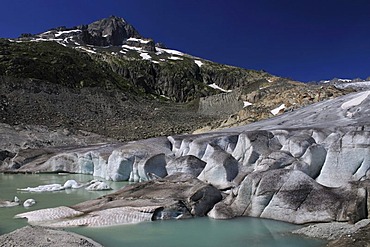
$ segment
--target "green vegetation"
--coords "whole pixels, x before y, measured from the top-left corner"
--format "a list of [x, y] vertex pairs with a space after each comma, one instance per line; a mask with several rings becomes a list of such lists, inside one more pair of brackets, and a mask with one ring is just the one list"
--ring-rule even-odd
[[221, 92], [207, 86], [214, 83], [225, 89], [232, 89], [246, 87], [269, 76], [266, 72], [250, 70], [219, 64], [203, 60], [203, 64], [200, 68], [193, 60], [197, 58], [186, 55], [178, 56], [179, 60], [168, 59], [173, 55], [166, 53], [147, 52], [156, 63], [141, 58], [138, 52], [131, 50], [124, 55], [120, 53], [120, 47], [98, 48], [96, 54], [88, 53], [78, 49], [63, 46], [55, 42], [34, 42], [30, 41], [14, 42], [4, 39], [0, 39], [0, 75], [21, 78], [34, 78], [74, 88], [91, 87], [101, 87], [107, 89], [118, 89], [150, 98], [159, 98], [163, 95], [177, 102], [187, 102]]
[[59, 84], [74, 88], [90, 86], [99, 86], [108, 87], [115, 84], [123, 88], [128, 88], [129, 84], [116, 75], [108, 68], [94, 60], [87, 54], [61, 45], [54, 42], [25, 42], [17, 43], [2, 39], [0, 42], [0, 75], [22, 78], [33, 78], [47, 81], [53, 83]]

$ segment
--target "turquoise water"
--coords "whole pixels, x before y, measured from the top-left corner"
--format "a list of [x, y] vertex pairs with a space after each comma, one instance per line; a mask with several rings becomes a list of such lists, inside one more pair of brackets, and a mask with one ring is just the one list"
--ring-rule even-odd
[[[73, 228], [68, 230], [85, 235], [91, 238], [107, 247], [113, 246], [168, 247], [180, 247], [184, 246], [205, 247], [209, 246], [216, 247], [220, 246], [239, 247], [245, 246], [258, 247], [272, 246], [276, 247], [283, 246], [315, 247], [323, 246], [325, 242], [299, 237], [288, 232], [299, 227], [294, 225], [277, 221], [253, 218], [240, 218], [229, 220], [215, 220], [204, 217], [193, 219], [149, 222], [129, 225], [95, 228]], [[27, 225], [26, 219], [13, 219], [16, 214], [32, 210], [63, 205], [68, 206], [112, 192], [90, 192], [83, 189], [54, 192], [34, 193], [16, 191], [17, 188], [33, 187], [45, 184], [58, 183], [62, 184], [69, 179], [74, 179], [79, 182], [86, 182], [94, 178], [86, 175], [73, 175], [63, 176], [42, 174], [30, 175], [8, 174], [0, 174], [0, 199], [12, 200], [15, 195], [23, 201], [29, 198], [35, 199], [38, 203], [29, 209], [20, 206], [12, 208], [0, 208], [0, 235]], [[113, 189], [118, 189], [128, 183], [108, 182]]]

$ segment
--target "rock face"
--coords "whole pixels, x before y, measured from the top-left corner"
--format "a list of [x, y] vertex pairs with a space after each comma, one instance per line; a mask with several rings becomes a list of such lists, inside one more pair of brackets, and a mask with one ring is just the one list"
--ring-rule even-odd
[[[369, 177], [369, 120], [370, 92], [360, 92], [323, 102], [267, 120], [245, 126], [200, 134], [172, 136], [138, 141], [120, 144], [73, 148], [54, 154], [41, 164], [24, 158], [20, 171], [51, 171], [82, 172], [114, 180], [144, 181], [119, 192], [94, 201], [84, 203], [67, 210], [69, 214], [84, 215], [75, 222], [65, 223], [74, 225], [83, 224], [92, 225], [99, 224], [104, 217], [113, 217], [112, 222], [130, 222], [139, 214], [138, 218], [145, 220], [194, 216], [208, 215], [213, 218], [222, 219], [240, 216], [263, 217], [297, 223], [343, 221], [355, 222], [368, 216], [367, 193]], [[102, 218], [95, 223], [90, 222], [90, 211], [105, 209], [110, 211], [101, 212]], [[123, 209], [128, 219], [117, 219], [110, 215], [116, 215], [117, 207], [136, 207]], [[15, 157], [9, 160], [9, 167], [14, 169]], [[62, 226], [60, 222], [67, 222], [64, 215], [55, 225]], [[24, 216], [32, 220], [32, 212]], [[59, 214], [52, 209], [52, 214]]]
[[90, 45], [103, 46], [110, 46], [108, 45], [118, 46], [124, 44], [127, 39], [131, 37], [140, 38], [142, 37], [140, 35], [133, 26], [129, 24], [122, 18], [111, 16], [111, 17], [100, 20], [92, 23], [86, 26], [81, 26], [82, 31], [81, 38], [83, 42]]

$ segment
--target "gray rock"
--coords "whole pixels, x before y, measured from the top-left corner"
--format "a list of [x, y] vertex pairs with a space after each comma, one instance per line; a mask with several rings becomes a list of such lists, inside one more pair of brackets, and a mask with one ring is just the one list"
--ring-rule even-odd
[[66, 246], [77, 247], [101, 247], [103, 246], [89, 238], [77, 234], [61, 230], [53, 229], [35, 226], [25, 226], [10, 233], [6, 234], [0, 236], [0, 240], [1, 246], [6, 247], [11, 247], [15, 246], [19, 247], [40, 246], [47, 246], [62, 247]]
[[81, 37], [82, 41], [86, 44], [100, 46], [106, 46], [110, 45], [117, 46], [124, 44], [125, 40], [131, 37], [141, 38], [140, 34], [137, 32], [133, 26], [129, 24], [123, 19], [115, 16], [111, 16], [111, 17], [100, 20], [92, 23], [86, 26], [81, 26], [82, 32]]
[[329, 240], [334, 240], [339, 238], [345, 235], [352, 234], [362, 228], [369, 225], [370, 219], [365, 219], [360, 221], [355, 224], [351, 224], [344, 222], [339, 222], [323, 223], [315, 224], [293, 231], [293, 233], [302, 235], [313, 238], [319, 238]]

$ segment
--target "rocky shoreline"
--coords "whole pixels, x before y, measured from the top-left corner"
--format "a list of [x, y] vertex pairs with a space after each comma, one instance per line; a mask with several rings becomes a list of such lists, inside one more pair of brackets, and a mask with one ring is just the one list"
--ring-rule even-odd
[[18, 247], [41, 246], [45, 246], [62, 247], [66, 246], [77, 247], [103, 247], [103, 246], [91, 239], [75, 233], [68, 232], [61, 230], [36, 226], [27, 226], [16, 230], [8, 234], [0, 235], [0, 247]]
[[368, 246], [369, 240], [370, 219], [364, 219], [354, 224], [350, 224], [346, 222], [338, 222], [322, 223], [310, 225], [306, 227], [301, 228], [292, 232], [295, 234], [297, 234], [312, 238], [327, 240], [330, 242], [325, 246], [332, 247], [341, 247], [350, 246], [359, 247]]

